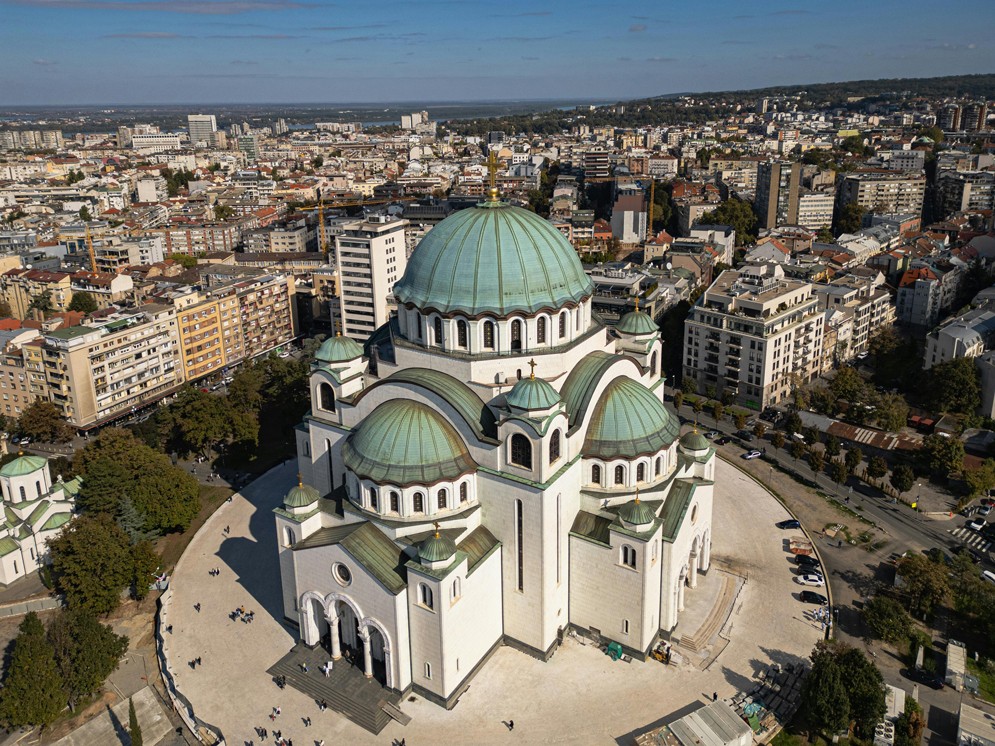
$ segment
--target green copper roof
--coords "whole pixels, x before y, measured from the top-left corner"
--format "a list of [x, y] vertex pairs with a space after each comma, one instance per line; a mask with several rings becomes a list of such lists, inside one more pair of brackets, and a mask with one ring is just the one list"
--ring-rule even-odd
[[673, 542], [683, 522], [688, 509], [693, 499], [695, 491], [695, 482], [680, 479], [675, 481], [674, 486], [665, 503], [660, 517], [663, 523], [662, 537], [665, 541]]
[[694, 430], [684, 434], [680, 439], [680, 444], [683, 449], [693, 451], [702, 451], [707, 450], [711, 447], [709, 441], [701, 434]]
[[432, 483], [445, 479], [454, 479], [473, 470], [476, 466], [455, 429], [439, 414], [427, 406], [413, 401], [395, 399], [382, 404], [366, 417], [344, 443], [342, 452], [345, 465], [360, 477], [401, 486]]
[[479, 439], [496, 439], [497, 431], [496, 421], [493, 413], [478, 396], [462, 381], [440, 371], [421, 368], [408, 368], [399, 371], [365, 389], [356, 396], [354, 404], [379, 387], [394, 384], [411, 384], [428, 390], [446, 401], [468, 425]]
[[401, 593], [407, 586], [404, 567], [407, 557], [402, 549], [373, 524], [366, 521], [346, 525], [323, 528], [292, 546], [294, 551], [301, 551], [336, 544], [341, 546], [364, 568], [394, 595]]
[[0, 556], [5, 556], [19, 549], [17, 542], [13, 539], [9, 537], [0, 538]]
[[61, 512], [51, 516], [40, 529], [42, 531], [47, 531], [56, 529], [64, 525], [71, 520], [72, 516], [69, 512]]
[[313, 487], [300, 482], [290, 490], [285, 497], [283, 503], [285, 507], [292, 508], [305, 507], [313, 504], [318, 501], [320, 496], [317, 490]]
[[634, 311], [624, 314], [615, 328], [622, 333], [635, 335], [654, 334], [659, 332], [659, 328], [649, 315], [641, 311]]
[[342, 336], [333, 336], [323, 342], [315, 355], [316, 360], [323, 363], [330, 363], [350, 361], [363, 356], [363, 347], [350, 338]]
[[583, 450], [584, 455], [605, 458], [630, 458], [658, 451], [670, 445], [677, 438], [679, 430], [678, 421], [648, 389], [637, 381], [619, 375], [612, 381], [604, 391], [593, 412]]
[[447, 560], [453, 556], [457, 550], [455, 542], [450, 538], [437, 532], [421, 542], [418, 549], [418, 555], [419, 559], [429, 562], [435, 562]]
[[621, 519], [627, 523], [635, 525], [645, 525], [653, 522], [655, 515], [648, 505], [637, 498], [636, 499], [622, 506], [619, 510], [618, 514]]
[[595, 390], [600, 380], [608, 369], [620, 359], [616, 356], [602, 351], [595, 351], [582, 358], [573, 368], [565, 381], [561, 391], [561, 395], [566, 405], [571, 430], [582, 423], [587, 409], [590, 404]]
[[549, 383], [542, 379], [535, 379], [530, 377], [517, 382], [506, 398], [506, 403], [510, 406], [525, 410], [540, 410], [549, 409], [557, 405], [561, 400], [559, 395]]
[[46, 466], [47, 460], [43, 457], [32, 455], [23, 455], [0, 468], [0, 476], [7, 477], [14, 477], [23, 476], [34, 472]]
[[594, 290], [572, 246], [552, 225], [534, 213], [502, 203], [487, 202], [455, 213], [441, 222], [428, 233], [415, 250], [400, 281], [393, 288], [399, 302], [412, 304], [419, 309], [432, 309], [445, 313], [459, 311], [472, 315], [488, 312], [501, 315], [517, 312], [533, 313], [545, 308], [554, 309], [590, 296]]

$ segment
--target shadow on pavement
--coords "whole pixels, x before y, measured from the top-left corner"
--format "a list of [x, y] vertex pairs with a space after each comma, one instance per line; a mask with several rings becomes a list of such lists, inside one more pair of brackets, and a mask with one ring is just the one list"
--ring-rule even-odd
[[927, 715], [927, 728], [931, 731], [931, 735], [927, 742], [931, 746], [935, 744], [948, 744], [952, 742], [952, 737], [956, 735], [958, 727], [958, 719], [957, 714], [946, 710], [934, 705], [929, 707], [929, 711]]
[[760, 648], [770, 661], [754, 660], [750, 662], [755, 674], [769, 665], [769, 662], [776, 663], [783, 667], [803, 665], [807, 666], [811, 666], [811, 661], [807, 658], [802, 657], [795, 654], [779, 650], [768, 648], [761, 646]]
[[[728, 684], [733, 687], [736, 691], [749, 691], [753, 683], [752, 679], [727, 667], [723, 666], [721, 670], [723, 676]], [[759, 661], [753, 661], [754, 665]]]
[[115, 733], [123, 746], [131, 746], [132, 741], [130, 734], [109, 705], [105, 708], [110, 719]]
[[217, 555], [235, 574], [238, 582], [246, 589], [264, 611], [282, 624], [283, 620], [281, 585], [279, 566], [277, 562], [277, 541], [273, 509], [280, 505], [285, 492], [292, 484], [293, 465], [286, 465], [268, 473], [245, 488], [239, 493], [254, 507], [249, 522], [249, 536], [233, 536], [224, 540], [220, 546]]

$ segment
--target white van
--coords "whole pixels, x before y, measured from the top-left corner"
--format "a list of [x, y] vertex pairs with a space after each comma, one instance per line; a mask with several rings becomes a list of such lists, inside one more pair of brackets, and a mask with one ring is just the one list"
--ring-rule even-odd
[[984, 570], [982, 573], [982, 578], [987, 581], [995, 584], [995, 572], [988, 570]]

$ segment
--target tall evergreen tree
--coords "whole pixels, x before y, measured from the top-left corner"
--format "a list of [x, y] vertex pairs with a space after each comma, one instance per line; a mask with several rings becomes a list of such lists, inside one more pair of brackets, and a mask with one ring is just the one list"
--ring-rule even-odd
[[13, 644], [13, 650], [0, 695], [0, 719], [11, 727], [30, 726], [45, 726], [53, 722], [65, 707], [66, 695], [56, 662], [54, 651], [46, 636], [44, 626], [35, 612], [26, 615], [20, 626], [18, 635]]
[[133, 702], [133, 698], [129, 698], [129, 732], [131, 740], [131, 746], [143, 746], [143, 738], [141, 728], [139, 724], [135, 707]]

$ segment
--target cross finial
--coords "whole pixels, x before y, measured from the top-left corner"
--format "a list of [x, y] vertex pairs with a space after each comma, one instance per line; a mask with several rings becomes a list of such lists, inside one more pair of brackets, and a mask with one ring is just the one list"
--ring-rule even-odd
[[302, 475], [299, 471], [297, 475], [298, 479], [298, 486], [301, 487], [303, 486]]
[[334, 324], [336, 332], [336, 336], [339, 337], [341, 336], [340, 322], [339, 320], [335, 320]]
[[533, 357], [528, 363], [531, 369], [530, 378], [531, 380], [535, 380], [535, 375], [534, 371], [537, 364]]
[[497, 166], [498, 166], [496, 154], [492, 149], [488, 157], [487, 163], [489, 175], [489, 186], [488, 201], [493, 202], [498, 202], [498, 191], [496, 185]]
[[439, 537], [440, 539], [440, 524], [437, 520], [433, 523], [435, 530], [434, 538], [438, 539]]
[[635, 300], [635, 311], [638, 312], [639, 310], [639, 299], [640, 297], [638, 293], [637, 294]]
[[638, 485], [635, 489], [635, 504], [639, 504], [640, 503], [639, 496], [639, 490]]

